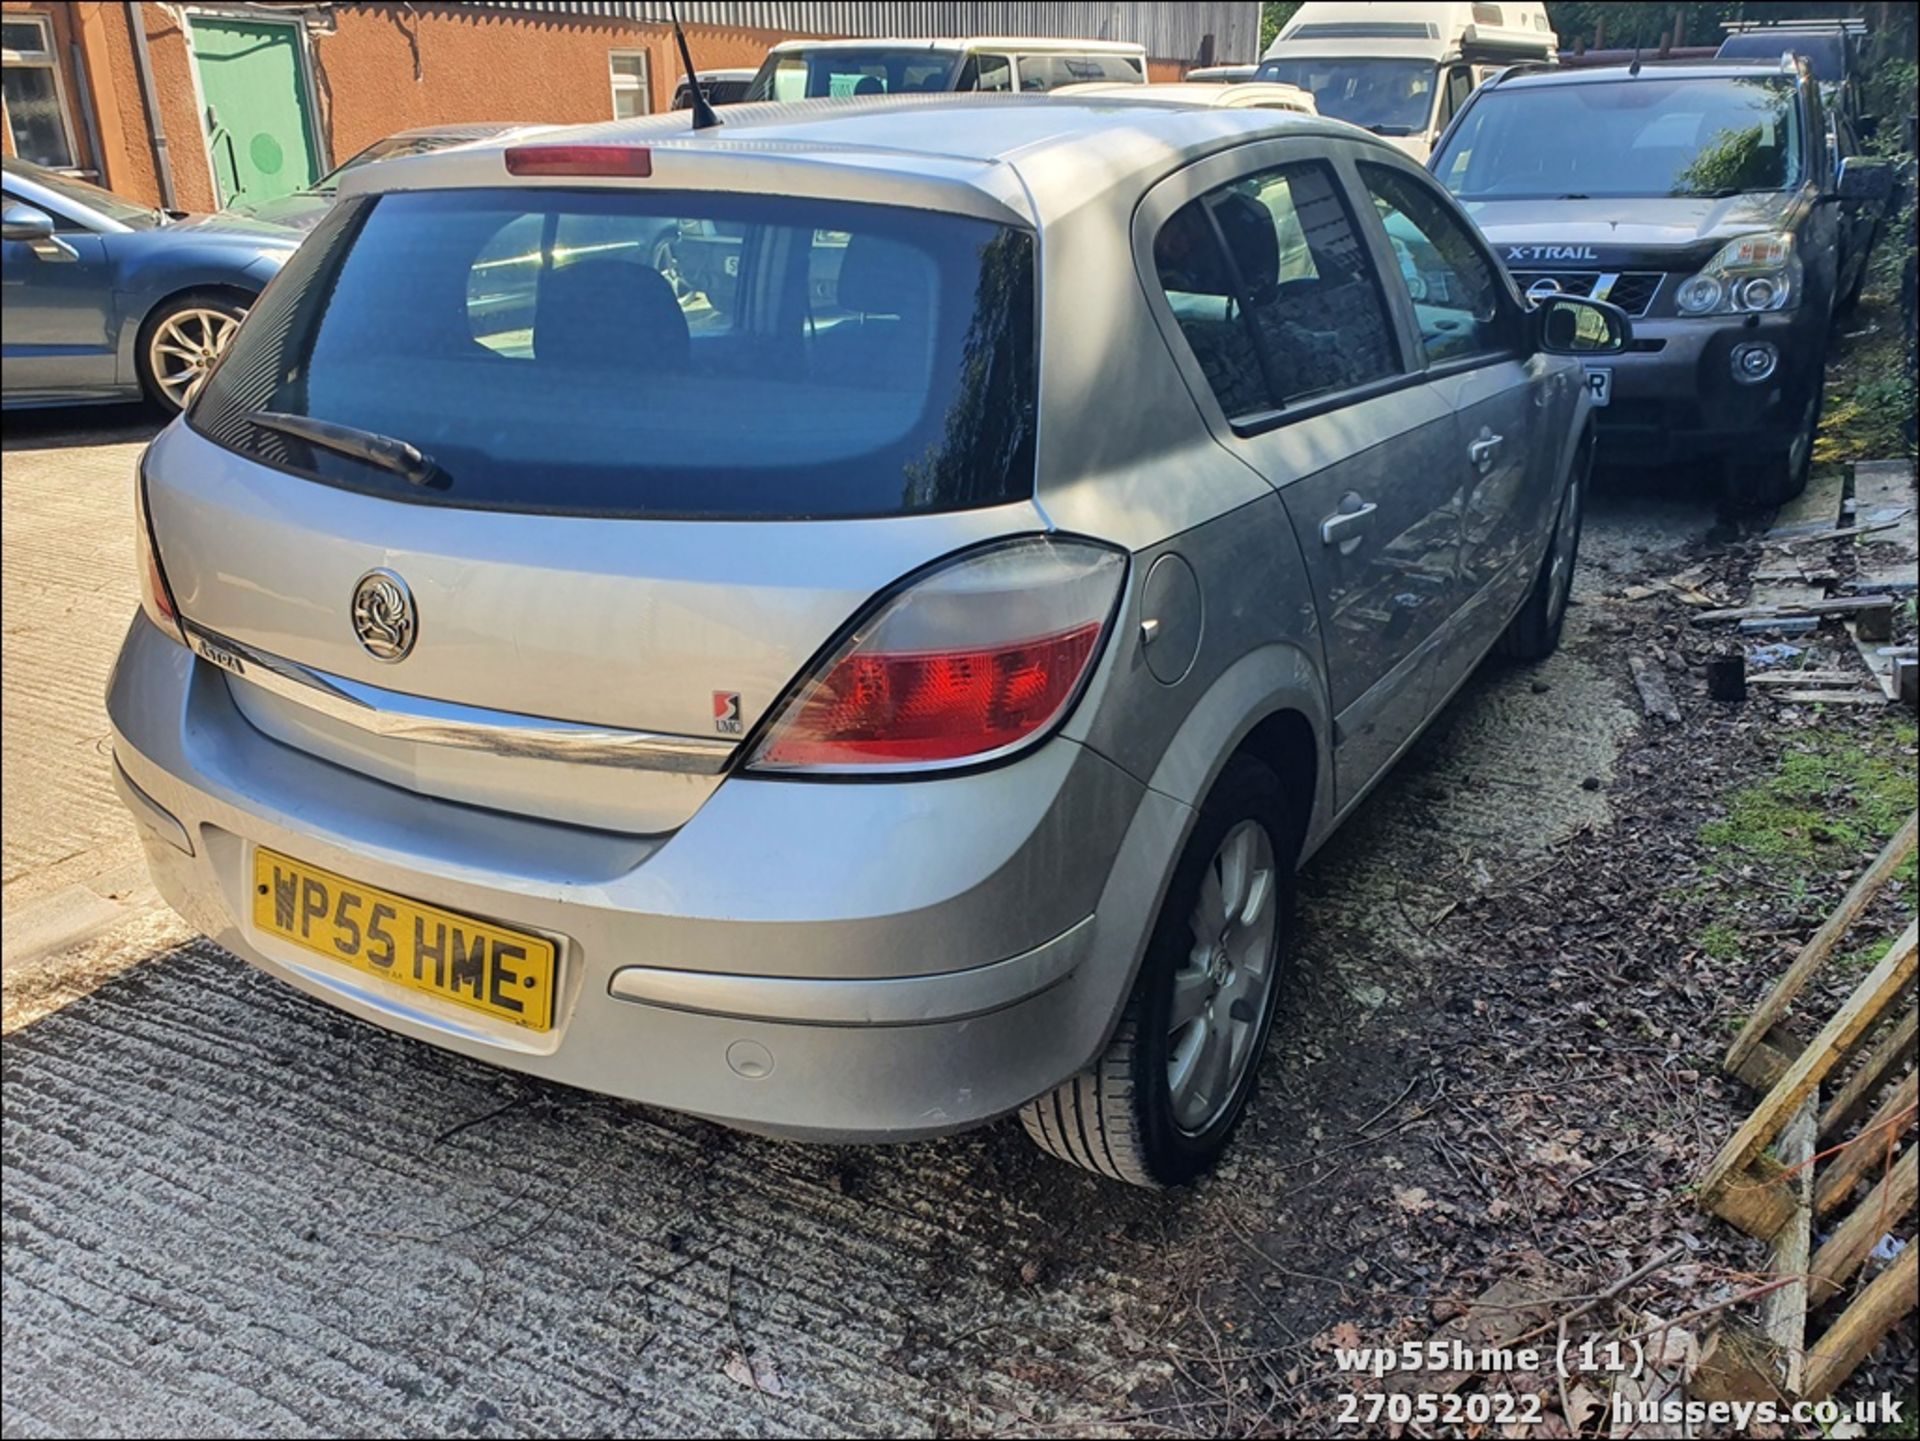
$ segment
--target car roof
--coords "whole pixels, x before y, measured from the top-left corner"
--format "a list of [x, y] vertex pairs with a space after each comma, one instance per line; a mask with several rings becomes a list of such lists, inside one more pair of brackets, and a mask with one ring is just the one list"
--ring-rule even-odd
[[[1144, 186], [1173, 169], [1233, 144], [1269, 136], [1327, 137], [1375, 146], [1386, 156], [1400, 153], [1380, 138], [1343, 122], [1285, 111], [1139, 101], [1121, 95], [1080, 98], [1030, 95], [931, 94], [744, 104], [727, 107], [721, 126], [694, 131], [687, 111], [544, 131], [538, 146], [586, 145], [648, 148], [650, 156], [646, 186], [812, 195], [966, 212], [1024, 224], [1068, 212], [1131, 176]], [[503, 157], [514, 137], [359, 167], [343, 178], [342, 196], [409, 189], [581, 182], [577, 179], [508, 178]]]
[[1505, 90], [1640, 79], [1752, 78], [1756, 75], [1772, 74], [1791, 78], [1796, 72], [1781, 67], [1778, 58], [1733, 58], [1682, 62], [1658, 61], [1650, 57], [1637, 67], [1622, 65], [1579, 67], [1516, 68], [1506, 72], [1496, 81], [1496, 89]]
[[861, 39], [794, 39], [780, 42], [771, 47], [769, 54], [799, 50], [924, 49], [932, 51], [1005, 50], [1140, 55], [1145, 47], [1138, 42], [1053, 37], [971, 36], [967, 37], [876, 37]]

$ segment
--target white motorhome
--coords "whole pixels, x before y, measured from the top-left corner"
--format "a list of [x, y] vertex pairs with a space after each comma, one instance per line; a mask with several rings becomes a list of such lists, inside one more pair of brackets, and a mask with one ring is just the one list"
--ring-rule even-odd
[[1558, 40], [1542, 3], [1406, 3], [1402, 0], [1363, 0], [1359, 3], [1319, 3], [1303, 3], [1268, 47], [1256, 75], [1259, 80], [1295, 85], [1314, 94], [1320, 115], [1343, 119], [1373, 131], [1423, 162], [1450, 119], [1474, 88], [1491, 75], [1516, 63], [1557, 63]]
[[750, 101], [956, 91], [1045, 92], [1067, 84], [1097, 82], [1145, 84], [1148, 56], [1140, 43], [1037, 37], [971, 37], [935, 39], [792, 40], [773, 45], [743, 98]]

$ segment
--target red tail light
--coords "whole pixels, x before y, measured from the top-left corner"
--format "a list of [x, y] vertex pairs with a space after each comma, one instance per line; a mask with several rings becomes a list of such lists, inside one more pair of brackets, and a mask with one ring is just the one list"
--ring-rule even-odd
[[164, 631], [184, 641], [184, 635], [153, 537], [146, 496], [146, 481], [143, 464], [136, 476], [136, 541], [142, 608], [150, 620]]
[[1040, 738], [1065, 716], [1083, 686], [1112, 613], [1126, 565], [1123, 555], [1085, 542], [1026, 538], [965, 556], [903, 590], [860, 626], [792, 696], [758, 745], [750, 764], [759, 770], [836, 772], [934, 768], [998, 757]]
[[573, 144], [569, 145], [538, 145], [509, 147], [505, 152], [505, 163], [510, 174], [521, 176], [587, 176], [645, 178], [651, 176], [651, 154], [648, 148], [615, 145]]

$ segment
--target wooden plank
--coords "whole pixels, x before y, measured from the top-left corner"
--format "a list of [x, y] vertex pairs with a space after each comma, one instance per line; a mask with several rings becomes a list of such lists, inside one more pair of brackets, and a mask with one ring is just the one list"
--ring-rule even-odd
[[1897, 1151], [1899, 1134], [1910, 1127], [1913, 1119], [1910, 1115], [1904, 1127], [1894, 1119], [1920, 1105], [1920, 1072], [1909, 1072], [1903, 1082], [1886, 1096], [1862, 1128], [1861, 1133], [1833, 1158], [1820, 1174], [1815, 1189], [1814, 1210], [1823, 1216], [1847, 1201], [1857, 1184], [1877, 1167], [1886, 1164]]
[[1920, 1149], [1909, 1144], [1891, 1169], [1816, 1251], [1808, 1270], [1811, 1299], [1816, 1306], [1832, 1298], [1858, 1270], [1881, 1237], [1910, 1218], [1920, 1194]]
[[1895, 1324], [1916, 1307], [1916, 1292], [1920, 1290], [1920, 1245], [1908, 1245], [1897, 1260], [1880, 1274], [1850, 1305], [1808, 1352], [1801, 1395], [1810, 1400], [1824, 1399], [1845, 1381]]
[[1709, 1168], [1701, 1187], [1702, 1202], [1718, 1211], [1717, 1202], [1741, 1179], [1795, 1110], [1820, 1085], [1837, 1058], [1859, 1034], [1871, 1027], [1914, 977], [1916, 970], [1916, 942], [1920, 935], [1920, 922], [1909, 926], [1720, 1151]]
[[1671, 724], [1680, 723], [1681, 716], [1662, 669], [1644, 657], [1633, 656], [1628, 663], [1646, 714], [1660, 718]]
[[1892, 657], [1882, 642], [1862, 638], [1857, 622], [1848, 619], [1843, 624], [1854, 644], [1856, 650], [1887, 698], [1891, 700], [1898, 698]]
[[1772, 698], [1783, 704], [1831, 704], [1884, 706], [1889, 699], [1879, 690], [1804, 690], [1772, 693]]
[[1920, 550], [1920, 532], [1915, 529], [1915, 469], [1912, 459], [1859, 462], [1854, 467], [1854, 518], [1860, 522], [1895, 521], [1890, 534], [1882, 536], [1878, 542], [1903, 545], [1910, 561]]
[[1814, 526], [1832, 528], [1840, 523], [1846, 485], [1846, 476], [1840, 469], [1817, 473], [1799, 495], [1790, 500], [1776, 512], [1769, 536], [1786, 529]]
[[1734, 1074], [1754, 1090], [1763, 1092], [1771, 1088], [1789, 1068], [1802, 1047], [1797, 1045], [1787, 1048], [1776, 1043], [1783, 1039], [1777, 1027], [1775, 1032], [1756, 1046], [1744, 1057]]
[[1726, 1054], [1724, 1069], [1738, 1075], [1745, 1057], [1774, 1028], [1813, 973], [1826, 961], [1841, 937], [1915, 847], [1920, 828], [1920, 814], [1912, 815], [1853, 886], [1792, 963], [1788, 970], [1748, 1020]]
[[1783, 549], [1795, 546], [1887, 531], [1900, 526], [1903, 517], [1891, 516], [1875, 522], [1815, 532], [1776, 539], [1763, 537], [1763, 544], [1770, 547]]
[[1867, 678], [1856, 670], [1806, 670], [1750, 673], [1747, 680], [1750, 685], [1772, 686], [1779, 685], [1857, 685]]
[[1890, 613], [1893, 602], [1891, 597], [1884, 595], [1860, 595], [1856, 596], [1813, 599], [1781, 605], [1751, 605], [1698, 612], [1691, 619], [1694, 624], [1733, 620], [1741, 620], [1792, 616], [1845, 615], [1867, 610], [1885, 610]]
[[1809, 1292], [1807, 1275], [1811, 1241], [1812, 1160], [1817, 1126], [1817, 1097], [1809, 1094], [1783, 1131], [1777, 1149], [1780, 1161], [1792, 1178], [1789, 1183], [1795, 1198], [1794, 1214], [1779, 1230], [1773, 1241], [1773, 1276], [1793, 1278], [1789, 1283], [1763, 1298], [1761, 1328], [1784, 1362], [1784, 1385], [1791, 1394], [1801, 1386]]
[[1915, 1052], [1917, 1039], [1920, 1035], [1920, 1013], [1909, 1007], [1896, 1025], [1883, 1035], [1823, 1111], [1820, 1118], [1819, 1138], [1823, 1143], [1840, 1135], [1865, 1111], [1877, 1091]]

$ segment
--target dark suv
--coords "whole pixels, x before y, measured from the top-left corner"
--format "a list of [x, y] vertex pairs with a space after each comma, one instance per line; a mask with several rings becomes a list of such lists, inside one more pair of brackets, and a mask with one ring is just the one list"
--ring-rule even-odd
[[1884, 200], [1892, 175], [1882, 163], [1832, 155], [1819, 85], [1804, 59], [1795, 59], [1507, 73], [1477, 90], [1439, 143], [1428, 165], [1471, 213], [1531, 299], [1560, 291], [1609, 300], [1635, 318], [1632, 350], [1587, 370], [1604, 454], [1651, 460], [1725, 456], [1730, 497], [1746, 503], [1774, 504], [1803, 488], [1819, 418], [1824, 358], [1833, 309], [1842, 288], [1843, 200]]

